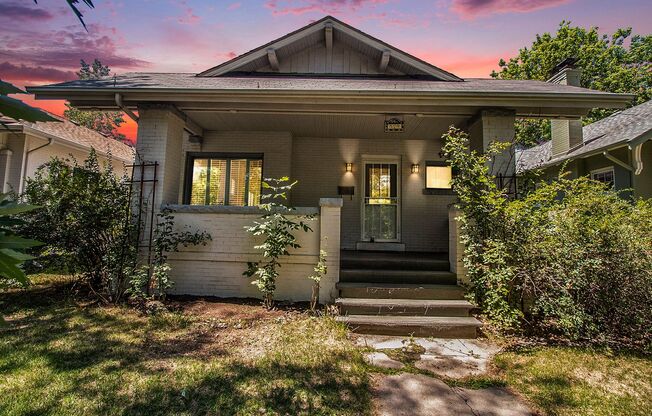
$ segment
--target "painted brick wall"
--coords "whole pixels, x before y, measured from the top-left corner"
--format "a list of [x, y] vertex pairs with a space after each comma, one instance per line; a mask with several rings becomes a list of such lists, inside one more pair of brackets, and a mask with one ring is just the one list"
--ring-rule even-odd
[[[179, 117], [169, 110], [164, 108], [139, 108], [139, 124], [136, 147], [137, 155], [142, 161], [151, 162], [157, 161], [159, 165], [157, 175], [158, 183], [154, 207], [158, 208], [163, 203], [177, 203], [180, 196], [179, 192], [181, 180], [179, 173], [183, 165], [182, 154], [183, 129], [184, 123]], [[152, 192], [149, 184], [146, 188], [146, 195]], [[139, 178], [139, 173], [137, 169], [134, 173], [135, 180]], [[148, 175], [147, 179], [152, 179]]]
[[[202, 212], [202, 208], [185, 210], [182, 206], [175, 214], [176, 227], [189, 227], [194, 230], [203, 230], [211, 234], [212, 240], [205, 246], [194, 246], [182, 248], [180, 252], [170, 254], [171, 275], [174, 285], [171, 293], [178, 294], [201, 295], [224, 297], [260, 297], [260, 293], [242, 273], [247, 269], [247, 262], [260, 260], [260, 253], [252, 248], [261, 242], [260, 238], [255, 238], [245, 231], [245, 226], [250, 226], [262, 213], [248, 208], [224, 207], [213, 207]], [[339, 275], [339, 206], [323, 206], [321, 215], [317, 215], [310, 225], [313, 231], [308, 233], [298, 232], [296, 235], [301, 248], [291, 251], [291, 255], [282, 259], [275, 298], [279, 300], [306, 301], [310, 299], [312, 282], [308, 277], [313, 274], [313, 269], [317, 263], [320, 247], [328, 252], [328, 275], [322, 279], [320, 296], [322, 302], [331, 302], [336, 295], [335, 285]]]

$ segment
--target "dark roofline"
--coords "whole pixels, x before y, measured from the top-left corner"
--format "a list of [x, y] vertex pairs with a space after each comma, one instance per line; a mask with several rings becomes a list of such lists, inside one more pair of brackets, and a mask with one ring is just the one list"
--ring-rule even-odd
[[303, 31], [311, 28], [328, 20], [331, 20], [381, 44], [387, 47], [395, 50], [423, 64], [428, 66], [437, 71], [440, 71], [461, 82], [463, 79], [452, 73], [436, 66], [383, 41], [356, 28], [328, 14], [327, 16], [271, 41], [263, 45], [235, 57], [227, 61], [196, 74], [196, 76], [201, 77], [210, 72], [214, 71], [256, 52], [267, 48], [273, 44], [292, 36]]

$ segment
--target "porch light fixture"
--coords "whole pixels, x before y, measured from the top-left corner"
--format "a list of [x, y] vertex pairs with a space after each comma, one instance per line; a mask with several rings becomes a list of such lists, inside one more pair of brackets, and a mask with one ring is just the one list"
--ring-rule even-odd
[[411, 167], [411, 173], [416, 174], [420, 173], [419, 172], [419, 164], [412, 164]]
[[352, 172], [352, 163], [345, 163], [345, 168], [346, 172]]

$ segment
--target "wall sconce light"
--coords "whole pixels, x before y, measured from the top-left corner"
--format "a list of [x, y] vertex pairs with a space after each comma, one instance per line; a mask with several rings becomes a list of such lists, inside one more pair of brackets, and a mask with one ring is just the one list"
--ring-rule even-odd
[[345, 163], [345, 168], [346, 172], [352, 172], [352, 163]]
[[418, 175], [419, 171], [419, 164], [412, 164], [411, 167], [411, 172], [413, 173], [417, 173]]

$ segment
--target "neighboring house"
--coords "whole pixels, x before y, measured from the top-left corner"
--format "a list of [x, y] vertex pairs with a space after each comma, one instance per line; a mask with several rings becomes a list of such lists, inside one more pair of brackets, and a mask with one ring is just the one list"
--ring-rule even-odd
[[610, 116], [581, 128], [581, 132], [569, 142], [567, 138], [556, 133], [554, 129], [552, 140], [517, 153], [517, 169], [519, 173], [540, 168], [547, 178], [557, 176], [562, 166], [570, 173], [570, 177], [589, 176], [593, 179], [611, 184], [618, 190], [632, 190], [634, 197], [652, 198], [652, 100], [637, 106], [620, 111]]
[[25, 179], [33, 176], [37, 169], [55, 156], [62, 159], [74, 157], [78, 162], [83, 162], [87, 157], [92, 147], [96, 150], [100, 163], [110, 161], [116, 173], [120, 175], [127, 170], [126, 165], [134, 164], [134, 149], [130, 146], [103, 135], [93, 130], [78, 125], [62, 118], [58, 121], [46, 122], [34, 122], [18, 121], [0, 115], [0, 182], [2, 186], [2, 192], [14, 192], [21, 193], [25, 184]]
[[[449, 212], [456, 198], [450, 188], [451, 170], [442, 159], [442, 135], [452, 125], [469, 130], [473, 147], [483, 149], [494, 140], [512, 141], [516, 116], [578, 119], [594, 107], [623, 108], [633, 97], [544, 82], [461, 78], [328, 16], [296, 31], [200, 73], [131, 73], [99, 80], [80, 80], [28, 89], [39, 99], [66, 99], [79, 108], [123, 109], [138, 122], [137, 151], [144, 161], [158, 162], [154, 207], [169, 204], [178, 224], [209, 231], [213, 239], [205, 246], [192, 247], [171, 255], [173, 293], [233, 297], [259, 296], [249, 280], [241, 275], [249, 262], [259, 259], [255, 240], [242, 229], [258, 218], [262, 178], [288, 176], [299, 181], [289, 197], [289, 204], [300, 207], [298, 213], [316, 213], [312, 233], [298, 235], [301, 247], [284, 260], [275, 296], [280, 299], [309, 300], [313, 270], [321, 248], [328, 252], [328, 274], [321, 280], [320, 300], [327, 303], [342, 295], [341, 309], [358, 328], [376, 331], [375, 322], [407, 325], [395, 331], [454, 336], [472, 336], [478, 323], [468, 315], [471, 305], [462, 300], [463, 291], [455, 285], [462, 274], [454, 215]], [[498, 172], [514, 175], [513, 154], [504, 154], [493, 167]], [[400, 318], [368, 317], [368, 311], [441, 316]], [[423, 299], [415, 303], [408, 300], [388, 301], [390, 297]]]

